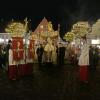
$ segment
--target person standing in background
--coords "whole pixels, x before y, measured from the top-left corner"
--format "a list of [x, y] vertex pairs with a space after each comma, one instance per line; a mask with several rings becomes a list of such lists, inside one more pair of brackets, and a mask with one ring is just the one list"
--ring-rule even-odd
[[94, 70], [94, 60], [93, 62], [94, 58], [93, 56], [94, 48], [91, 46], [90, 45], [89, 52], [89, 60], [90, 66], [90, 70]]
[[82, 83], [83, 82], [87, 83], [88, 81], [88, 73], [89, 59], [89, 45], [88, 45], [86, 37], [82, 37], [82, 40], [83, 44], [81, 50], [81, 52], [78, 63], [79, 67], [79, 79]]
[[56, 53], [57, 51], [57, 62], [58, 66], [63, 66], [64, 64], [65, 51], [66, 48], [60, 43], [58, 47]]
[[95, 45], [93, 54], [94, 56], [94, 62], [93, 60], [94, 64], [94, 70], [96, 70], [97, 65], [98, 67], [99, 57], [99, 51], [98, 46], [97, 48]]
[[2, 69], [2, 63], [3, 65], [2, 60], [2, 55], [3, 57], [2, 52], [2, 45], [0, 45], [0, 69]]
[[6, 48], [6, 59], [5, 57], [6, 61], [6, 70], [8, 70], [9, 60], [9, 49], [10, 49], [12, 45], [12, 42], [13, 41], [9, 40], [7, 45]]
[[37, 54], [39, 66], [41, 66], [43, 53], [44, 51], [44, 47], [43, 49], [42, 44], [39, 44], [39, 47], [38, 47], [36, 52]]
[[58, 63], [56, 62], [57, 56], [56, 49], [57, 49], [55, 44], [53, 42], [54, 50], [53, 52], [52, 50], [52, 60], [53, 64], [54, 64]]

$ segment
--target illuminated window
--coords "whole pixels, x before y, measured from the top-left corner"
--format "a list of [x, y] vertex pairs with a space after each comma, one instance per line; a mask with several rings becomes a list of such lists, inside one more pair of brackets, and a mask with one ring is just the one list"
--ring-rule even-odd
[[93, 40], [92, 39], [92, 44], [100, 44], [100, 40], [95, 40], [97, 39]]
[[100, 45], [98, 45], [97, 46], [100, 50]]

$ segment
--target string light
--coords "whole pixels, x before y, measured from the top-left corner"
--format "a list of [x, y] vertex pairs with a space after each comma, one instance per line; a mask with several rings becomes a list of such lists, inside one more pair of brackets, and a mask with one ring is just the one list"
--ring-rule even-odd
[[18, 36], [16, 37], [21, 37], [25, 34], [23, 33], [26, 33], [26, 29], [25, 25], [19, 22], [11, 22], [13, 23], [9, 24], [5, 30], [8, 34], [9, 32], [11, 36], [15, 37]]
[[[53, 25], [52, 25], [51, 21], [50, 21], [47, 26], [47, 31], [45, 32], [41, 32], [40, 36], [42, 37], [49, 38], [47, 37], [54, 38], [58, 36], [58, 31], [54, 31], [53, 29]], [[43, 26], [42, 27], [43, 29]]]
[[76, 38], [79, 38], [84, 36], [88, 34], [89, 33], [91, 28], [88, 22], [76, 22], [78, 23], [74, 24], [71, 31], [74, 33]]
[[71, 32], [67, 32], [64, 37], [65, 40], [70, 42], [73, 41], [73, 40], [75, 36], [75, 34]]

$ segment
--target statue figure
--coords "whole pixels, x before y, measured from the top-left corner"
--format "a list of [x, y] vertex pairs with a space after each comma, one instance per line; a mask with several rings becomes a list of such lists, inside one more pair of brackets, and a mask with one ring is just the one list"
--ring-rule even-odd
[[25, 29], [27, 32], [28, 21], [26, 17], [24, 21], [25, 23]]
[[51, 31], [53, 30], [53, 27], [51, 22], [49, 22], [48, 25], [48, 30]]
[[45, 57], [45, 61], [48, 62], [52, 62], [52, 53], [54, 50], [54, 46], [52, 45], [52, 41], [49, 37], [47, 40], [47, 43], [45, 47], [44, 46]]

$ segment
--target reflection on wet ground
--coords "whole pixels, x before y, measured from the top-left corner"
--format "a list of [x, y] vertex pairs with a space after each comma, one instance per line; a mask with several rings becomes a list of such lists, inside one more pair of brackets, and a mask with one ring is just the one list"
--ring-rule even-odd
[[34, 64], [33, 69], [34, 67], [33, 75], [29, 76], [26, 76], [19, 79], [15, 81], [10, 81], [7, 76], [7, 73], [3, 71], [0, 72], [0, 100], [11, 100], [9, 99], [16, 100], [100, 100], [100, 69], [99, 69], [95, 72], [90, 72], [89, 81], [88, 83], [82, 83], [78, 81], [78, 68], [77, 66], [65, 65], [60, 67], [56, 66], [42, 66], [40, 67], [36, 64]]

